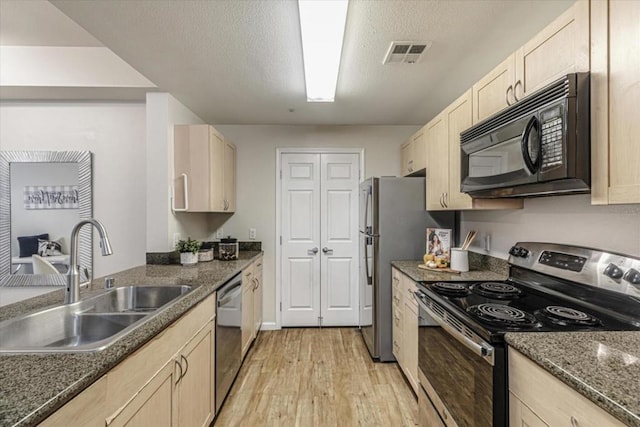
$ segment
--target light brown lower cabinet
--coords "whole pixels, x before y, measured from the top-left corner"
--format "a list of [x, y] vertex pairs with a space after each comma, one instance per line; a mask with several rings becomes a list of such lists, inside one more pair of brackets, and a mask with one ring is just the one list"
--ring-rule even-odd
[[625, 425], [592, 402], [518, 351], [509, 346], [508, 354], [510, 427], [520, 426], [566, 426], [593, 427], [621, 427]]
[[205, 299], [142, 347], [137, 350], [53, 414], [43, 421], [42, 426], [63, 426], [80, 425], [84, 427], [125, 426], [162, 426], [197, 427], [209, 425], [215, 416], [215, 320], [216, 298], [215, 293]]
[[242, 357], [244, 358], [261, 327], [262, 321], [262, 296], [263, 292], [262, 283], [262, 276], [263, 272], [262, 261], [262, 257], [260, 257], [243, 271], [242, 296], [242, 318], [241, 322], [242, 338]]
[[417, 396], [419, 392], [418, 367], [418, 305], [412, 294], [417, 290], [414, 281], [400, 272], [400, 271], [392, 267], [392, 316], [393, 314], [392, 326], [393, 353], [399, 365], [414, 391]]

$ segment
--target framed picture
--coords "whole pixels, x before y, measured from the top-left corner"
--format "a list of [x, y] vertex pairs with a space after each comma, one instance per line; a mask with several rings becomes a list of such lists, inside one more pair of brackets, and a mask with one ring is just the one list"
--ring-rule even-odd
[[427, 254], [431, 254], [435, 257], [444, 257], [447, 261], [450, 260], [450, 255], [452, 231], [451, 229], [446, 229], [426, 228], [426, 242]]

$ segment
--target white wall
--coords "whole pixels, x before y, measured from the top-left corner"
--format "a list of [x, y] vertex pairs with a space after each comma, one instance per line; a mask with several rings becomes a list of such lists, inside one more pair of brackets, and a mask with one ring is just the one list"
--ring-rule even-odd
[[98, 238], [94, 239], [94, 262], [95, 276], [98, 277], [145, 263], [145, 198], [146, 188], [145, 169], [145, 107], [143, 103], [100, 102], [90, 103], [64, 102], [0, 102], [0, 150], [87, 150], [93, 152], [93, 216], [103, 222], [109, 234], [114, 254], [107, 257], [100, 256]]
[[148, 93], [146, 118], [147, 122], [146, 149], [147, 179], [148, 184], [146, 192], [147, 204], [146, 228], [147, 232], [146, 248], [147, 252], [164, 252], [173, 250], [173, 234], [177, 233], [184, 237], [189, 236], [200, 239], [208, 234], [207, 214], [174, 214], [171, 210], [171, 187], [174, 181], [173, 172], [173, 127], [177, 124], [203, 124], [202, 120], [173, 97], [167, 93]]
[[490, 235], [491, 242], [490, 255], [506, 259], [510, 246], [519, 241], [533, 241], [562, 243], [596, 248], [640, 257], [640, 205], [591, 206], [590, 195], [573, 195], [525, 199], [523, 210], [461, 212], [461, 237], [469, 230], [477, 230], [479, 234], [472, 247], [474, 251], [484, 253], [484, 236]]
[[264, 252], [264, 322], [275, 322], [275, 257], [276, 239], [275, 232], [276, 218], [275, 214], [276, 174], [276, 147], [344, 147], [365, 149], [365, 170], [363, 176], [400, 175], [400, 144], [419, 128], [415, 126], [243, 126], [221, 125], [215, 127], [237, 145], [237, 211], [231, 218], [224, 214], [212, 214], [209, 227], [212, 239], [216, 228], [222, 226], [225, 234], [230, 234], [242, 240], [248, 240], [249, 227], [254, 227], [257, 231], [257, 240], [261, 241]]

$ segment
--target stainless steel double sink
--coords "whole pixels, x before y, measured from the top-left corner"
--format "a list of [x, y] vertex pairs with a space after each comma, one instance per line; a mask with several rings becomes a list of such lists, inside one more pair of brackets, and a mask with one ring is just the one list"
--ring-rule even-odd
[[102, 350], [133, 329], [143, 324], [154, 316], [177, 302], [192, 290], [190, 286], [171, 285], [169, 286], [128, 286], [111, 289], [92, 297], [73, 304], [62, 305], [19, 317], [0, 322], [0, 353], [43, 353], [66, 352], [86, 352]]

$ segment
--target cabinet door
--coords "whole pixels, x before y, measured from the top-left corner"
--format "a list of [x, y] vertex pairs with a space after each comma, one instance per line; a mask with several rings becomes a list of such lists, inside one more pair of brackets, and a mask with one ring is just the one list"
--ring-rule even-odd
[[412, 148], [411, 139], [410, 139], [401, 145], [401, 176], [405, 176], [409, 175], [412, 171], [410, 167], [410, 163], [412, 160], [413, 155], [412, 154]]
[[460, 191], [461, 183], [461, 160], [460, 133], [469, 128], [472, 124], [472, 91], [469, 90], [457, 100], [448, 108], [446, 113], [448, 132], [449, 166], [449, 195], [446, 201], [450, 209], [468, 209], [472, 207], [472, 201], [471, 197]]
[[253, 283], [254, 272], [253, 265], [243, 271], [242, 296], [242, 319], [241, 323], [242, 347], [242, 357], [244, 357], [254, 337], [253, 312], [253, 290], [254, 282]]
[[404, 277], [403, 285], [404, 297], [403, 327], [404, 353], [405, 373], [416, 394], [419, 392], [418, 375], [418, 310], [417, 303], [413, 295], [416, 290], [415, 284], [411, 279]]
[[415, 172], [426, 168], [426, 126], [425, 126], [412, 136], [412, 150], [413, 154], [412, 161], [413, 159], [412, 168]]
[[[209, 142], [209, 132], [210, 126], [204, 125], [176, 125], [174, 129], [174, 208], [195, 212], [205, 212], [211, 210], [211, 170], [210, 159], [213, 154]], [[187, 193], [183, 191], [186, 183]]]
[[255, 278], [255, 285], [253, 297], [253, 308], [254, 336], [257, 336], [257, 332], [261, 329], [262, 319], [263, 297], [263, 284], [262, 273], [263, 269], [262, 264], [262, 260], [261, 258], [256, 261], [254, 272]]
[[509, 392], [509, 427], [548, 427], [548, 425], [541, 420], [538, 416], [519, 400], [516, 396]]
[[505, 60], [479, 81], [472, 86], [473, 96], [473, 122], [474, 124], [498, 112], [514, 102], [513, 93], [513, 86], [515, 82], [515, 54], [512, 54]]
[[516, 52], [516, 81], [514, 85], [515, 94], [519, 100], [567, 74], [580, 71], [589, 71], [590, 67], [589, 48], [589, 0], [578, 0], [574, 5], [545, 28]]
[[611, 0], [607, 2], [592, 2], [591, 26], [592, 54], [591, 93], [592, 204], [615, 204], [640, 203], [640, 145], [636, 142], [640, 129], [640, 121], [636, 120], [640, 113], [640, 47], [638, 43], [640, 36], [640, 1], [617, 1]]
[[213, 127], [209, 126], [210, 155], [209, 162], [211, 168], [210, 179], [210, 189], [211, 211], [225, 211], [225, 189], [224, 185], [225, 143], [224, 136]]
[[215, 355], [215, 330], [213, 322], [209, 322], [206, 327], [189, 341], [181, 352], [178, 360], [183, 370], [182, 377], [179, 381], [178, 426], [207, 426], [213, 419], [215, 411], [215, 378], [214, 373]]
[[393, 347], [392, 351], [399, 365], [402, 366], [404, 362], [402, 351], [403, 351], [403, 333], [402, 310], [403, 304], [401, 286], [401, 278], [402, 274], [396, 269], [392, 267], [392, 337]]
[[449, 190], [449, 154], [446, 116], [443, 112], [427, 124], [427, 151], [426, 210], [442, 210], [446, 209], [445, 198]]
[[106, 427], [139, 426], [169, 427], [177, 423], [177, 410], [175, 406], [176, 384], [180, 374], [176, 366], [176, 361], [172, 359], [129, 401], [115, 413], [106, 420]]
[[236, 206], [236, 147], [231, 142], [224, 140], [224, 163], [223, 167], [224, 171], [224, 203], [223, 210], [227, 212], [235, 212]]

